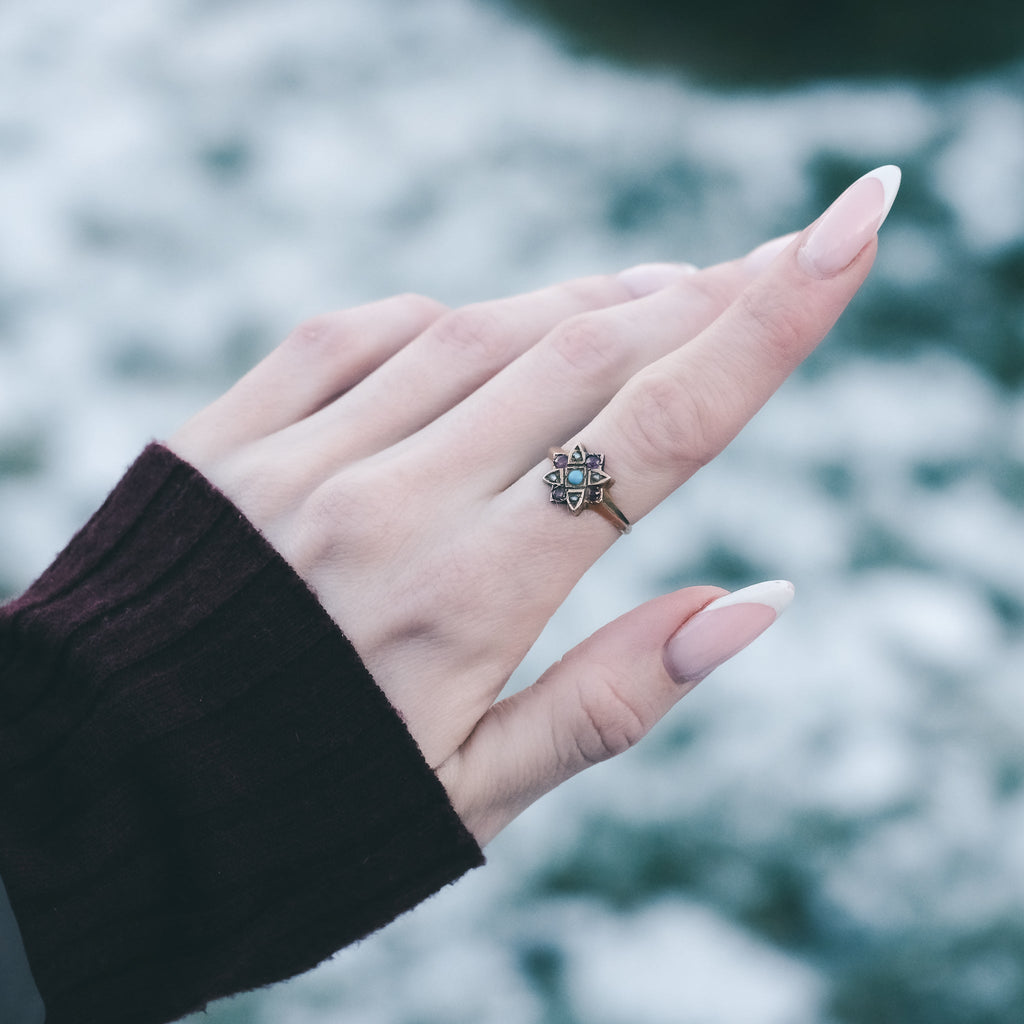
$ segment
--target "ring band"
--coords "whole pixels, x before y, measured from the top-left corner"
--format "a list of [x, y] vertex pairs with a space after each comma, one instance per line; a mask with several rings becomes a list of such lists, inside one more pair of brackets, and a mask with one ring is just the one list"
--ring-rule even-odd
[[600, 514], [623, 533], [629, 533], [631, 529], [630, 521], [613, 502], [607, 492], [614, 481], [604, 470], [604, 455], [590, 452], [578, 443], [570, 452], [557, 447], [550, 450], [549, 456], [555, 468], [544, 477], [544, 482], [550, 486], [552, 503], [565, 505], [575, 516], [588, 508]]

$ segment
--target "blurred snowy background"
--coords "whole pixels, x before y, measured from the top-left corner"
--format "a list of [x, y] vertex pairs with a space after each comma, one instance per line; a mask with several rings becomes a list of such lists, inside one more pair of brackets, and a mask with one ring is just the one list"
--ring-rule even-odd
[[699, 582], [733, 587], [782, 575], [797, 582], [798, 602], [774, 630], [695, 692], [639, 749], [574, 781], [530, 811], [489, 849], [490, 864], [360, 946], [295, 982], [210, 1008], [210, 1024], [1020, 1024], [1024, 1014], [1024, 64], [947, 77], [799, 78], [770, 86], [617, 63], [505, 5], [469, 0], [110, 0], [100, 5], [20, 0], [0, 6], [0, 593], [13, 594], [42, 569], [150, 437], [165, 435], [309, 314], [412, 289], [456, 304], [655, 258], [715, 262], [809, 221], [848, 181], [879, 163], [900, 162], [906, 176], [871, 280], [830, 340], [721, 458], [614, 549], [589, 576], [532, 653], [523, 682], [601, 622], [665, 588]]

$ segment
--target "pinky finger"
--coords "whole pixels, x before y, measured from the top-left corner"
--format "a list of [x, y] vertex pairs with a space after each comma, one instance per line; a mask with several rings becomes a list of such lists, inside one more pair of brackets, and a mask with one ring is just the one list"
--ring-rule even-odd
[[532, 686], [492, 707], [460, 750], [436, 770], [458, 814], [483, 846], [531, 803], [572, 776], [633, 746], [687, 693], [717, 667], [747, 646], [771, 625], [792, 600], [794, 589], [787, 581], [772, 581], [724, 595], [717, 588], [690, 588], [652, 600], [607, 625], [566, 655]]
[[287, 338], [227, 392], [186, 424], [172, 442], [182, 456], [202, 462], [244, 443], [258, 440], [304, 419], [365, 378], [426, 329], [448, 310], [443, 304], [422, 296], [407, 294], [313, 318], [299, 325]]

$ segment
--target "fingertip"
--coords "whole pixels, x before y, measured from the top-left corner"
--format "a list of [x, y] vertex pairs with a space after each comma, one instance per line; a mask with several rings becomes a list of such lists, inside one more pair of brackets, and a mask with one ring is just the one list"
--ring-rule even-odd
[[799, 265], [811, 278], [824, 279], [836, 277], [849, 267], [873, 240], [890, 212], [901, 182], [901, 171], [896, 165], [887, 165], [869, 172], [850, 185], [805, 233], [797, 254]]
[[616, 275], [634, 299], [648, 296], [673, 285], [697, 272], [699, 268], [689, 263], [645, 263], [628, 268]]

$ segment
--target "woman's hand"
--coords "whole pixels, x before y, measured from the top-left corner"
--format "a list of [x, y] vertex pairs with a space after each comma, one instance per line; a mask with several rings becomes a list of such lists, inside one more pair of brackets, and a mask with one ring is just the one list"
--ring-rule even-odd
[[722, 449], [827, 332], [865, 278], [873, 260], [876, 234], [898, 188], [898, 170], [885, 168], [856, 182], [812, 227], [736, 261], [705, 269], [655, 264], [452, 311], [419, 296], [400, 297], [307, 322], [223, 397], [191, 421], [168, 443], [236, 503], [315, 592], [404, 720], [468, 828], [484, 844], [534, 799], [572, 774], [633, 744], [696, 682], [767, 626], [792, 592], [785, 584], [762, 588], [698, 615], [722, 591], [698, 587], [655, 599], [602, 629], [547, 671], [535, 686], [495, 704], [510, 675], [579, 578], [620, 535], [613, 523], [589, 510], [577, 516], [549, 500], [547, 450], [579, 443], [605, 456], [615, 502], [634, 524]]

